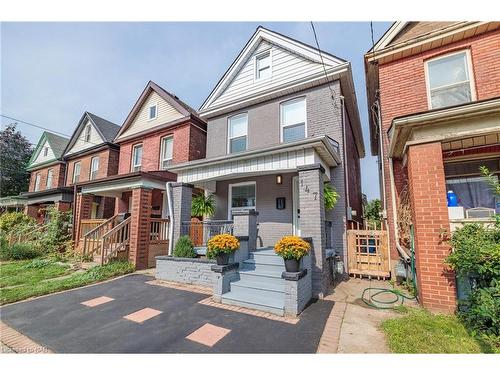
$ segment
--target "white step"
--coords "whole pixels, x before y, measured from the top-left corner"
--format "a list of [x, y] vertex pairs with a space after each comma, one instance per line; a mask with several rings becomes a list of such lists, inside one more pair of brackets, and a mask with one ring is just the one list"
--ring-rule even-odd
[[222, 295], [222, 303], [255, 309], [268, 312], [282, 316], [284, 313], [284, 294], [275, 292], [274, 294], [264, 294], [259, 291], [245, 290], [247, 291], [231, 291]]

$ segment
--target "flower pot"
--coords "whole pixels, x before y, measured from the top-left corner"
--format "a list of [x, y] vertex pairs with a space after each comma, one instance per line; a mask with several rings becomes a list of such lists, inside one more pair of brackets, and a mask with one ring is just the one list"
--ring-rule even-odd
[[285, 268], [287, 272], [299, 272], [300, 266], [300, 260], [292, 259], [288, 259], [290, 260], [285, 260]]
[[216, 256], [216, 261], [217, 265], [228, 265], [229, 261], [229, 253], [221, 253]]

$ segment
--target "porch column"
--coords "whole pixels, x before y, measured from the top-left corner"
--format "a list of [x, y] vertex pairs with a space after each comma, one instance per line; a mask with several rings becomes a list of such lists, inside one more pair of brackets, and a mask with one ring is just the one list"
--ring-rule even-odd
[[440, 142], [410, 146], [408, 152], [408, 171], [410, 200], [414, 230], [414, 240], [419, 299], [424, 306], [431, 310], [452, 313], [456, 308], [456, 295], [455, 274], [446, 268], [443, 262], [450, 252], [450, 247], [442, 241], [440, 235], [445, 229], [448, 233], [450, 229], [447, 204], [444, 166], [442, 156], [442, 148]]
[[326, 259], [326, 250], [325, 215], [323, 192], [323, 183], [324, 185], [323, 175], [326, 170], [319, 164], [298, 167], [299, 181], [299, 200], [301, 237], [309, 237], [311, 241], [312, 290], [314, 297], [322, 298], [327, 291], [331, 280], [331, 274], [328, 269], [328, 263]]
[[81, 232], [81, 220], [91, 219], [93, 196], [94, 195], [78, 193], [76, 197], [76, 201], [74, 203], [74, 214], [75, 218], [74, 220], [75, 226], [74, 230], [75, 230], [74, 234], [75, 242], [75, 248], [78, 247], [81, 235], [80, 230]]
[[116, 215], [121, 214], [119, 213], [124, 213], [128, 212], [129, 206], [128, 207], [128, 202], [120, 197], [121, 198], [116, 197], [118, 198], [115, 198], [114, 213]]
[[252, 209], [250, 210], [233, 211], [233, 221], [234, 225], [233, 230], [233, 235], [238, 237], [239, 236], [248, 237], [248, 251], [255, 251], [257, 243], [257, 220], [258, 212]]
[[132, 207], [130, 227], [129, 260], [129, 261], [135, 265], [136, 269], [142, 269], [147, 268], [148, 262], [148, 257], [150, 230], [150, 223], [152, 196], [152, 189], [137, 188], [132, 190]]
[[191, 213], [192, 195], [193, 185], [181, 182], [171, 183], [172, 188], [172, 192], [173, 208], [172, 206], [173, 216], [171, 225], [173, 225], [173, 237], [172, 239], [174, 247], [179, 237], [187, 233], [183, 233], [182, 228], [182, 222], [189, 222], [191, 219]]

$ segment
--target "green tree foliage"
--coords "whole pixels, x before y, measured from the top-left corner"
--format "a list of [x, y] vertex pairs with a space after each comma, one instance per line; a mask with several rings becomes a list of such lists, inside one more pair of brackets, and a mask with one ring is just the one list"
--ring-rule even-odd
[[16, 124], [10, 124], [5, 129], [0, 131], [0, 197], [11, 196], [17, 195], [22, 191], [27, 191], [29, 184], [29, 175], [26, 171], [30, 157], [33, 151], [29, 142], [20, 132], [16, 130]]
[[372, 224], [377, 223], [375, 224], [380, 224], [381, 220], [381, 213], [382, 209], [381, 207], [381, 203], [379, 199], [374, 199], [370, 201], [366, 203], [366, 204], [363, 208], [363, 218]]
[[489, 169], [484, 166], [481, 166], [480, 169], [481, 174], [486, 178], [490, 186], [492, 191], [496, 196], [500, 196], [500, 184], [497, 179], [495, 175], [492, 174], [489, 170]]
[[213, 194], [206, 195], [206, 198], [204, 194], [200, 194], [194, 198], [193, 197], [192, 203], [192, 207], [191, 211], [192, 215], [197, 217], [202, 216], [206, 216], [210, 217], [214, 215], [216, 206], [215, 201]]

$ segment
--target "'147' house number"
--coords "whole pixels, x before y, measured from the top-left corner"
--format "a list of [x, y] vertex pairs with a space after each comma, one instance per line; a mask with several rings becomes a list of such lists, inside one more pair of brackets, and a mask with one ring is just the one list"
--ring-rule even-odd
[[311, 193], [309, 186], [306, 184], [304, 184], [304, 180], [302, 178], [300, 181], [300, 185], [304, 192], [308, 193], [309, 194], [313, 194], [314, 198], [314, 200], [317, 200], [318, 192], [313, 192]]

